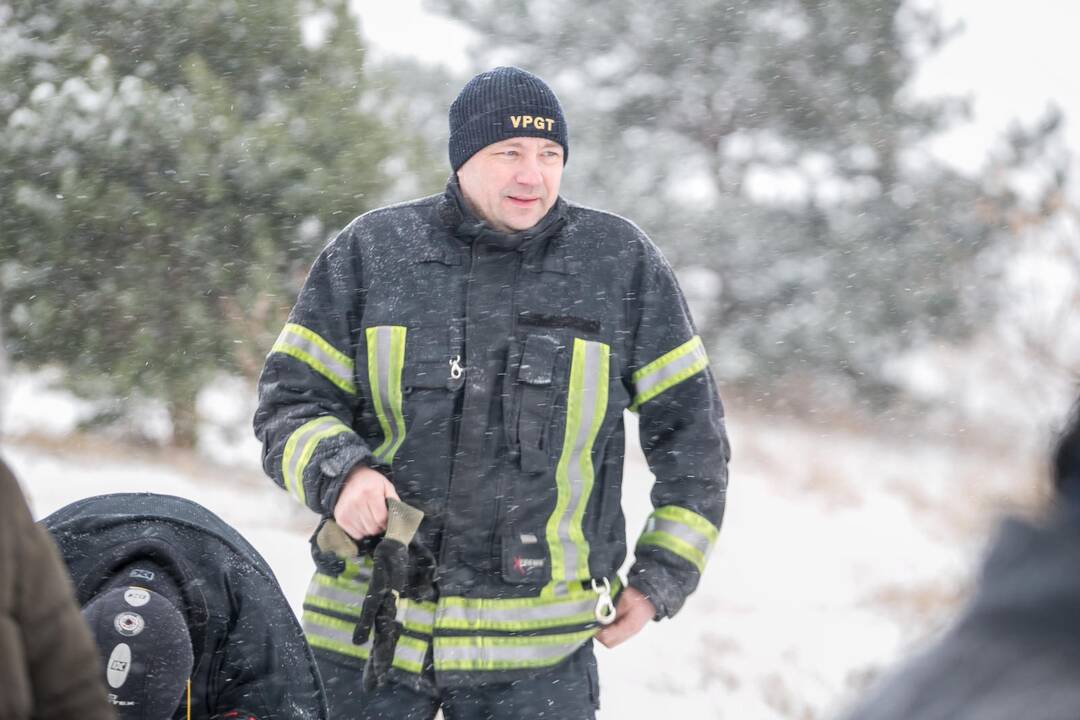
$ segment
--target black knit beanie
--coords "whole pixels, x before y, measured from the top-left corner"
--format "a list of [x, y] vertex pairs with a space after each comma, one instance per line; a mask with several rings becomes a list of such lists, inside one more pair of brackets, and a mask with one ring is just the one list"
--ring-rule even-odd
[[449, 111], [449, 159], [454, 172], [479, 150], [493, 143], [515, 137], [537, 137], [550, 139], [564, 147], [564, 165], [568, 156], [568, 134], [562, 108], [557, 97], [544, 81], [530, 73], [515, 67], [498, 67], [475, 76], [469, 81], [452, 104]]

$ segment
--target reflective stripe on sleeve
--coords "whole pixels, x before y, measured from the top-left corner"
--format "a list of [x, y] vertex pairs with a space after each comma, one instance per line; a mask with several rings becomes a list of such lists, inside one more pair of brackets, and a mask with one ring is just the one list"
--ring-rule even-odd
[[303, 481], [305, 470], [319, 443], [323, 440], [352, 430], [337, 418], [332, 416], [322, 416], [303, 424], [290, 435], [285, 446], [282, 461], [282, 476], [285, 489], [298, 499], [302, 504], [306, 504], [306, 494]]
[[309, 329], [294, 323], [287, 323], [270, 351], [286, 354], [305, 363], [312, 369], [349, 394], [357, 394], [353, 379], [354, 373], [354, 362], [347, 356], [337, 350], [324, 339]]
[[546, 538], [550, 550], [552, 575], [550, 584], [544, 590], [545, 596], [566, 595], [570, 582], [589, 578], [589, 546], [582, 529], [583, 516], [594, 482], [592, 450], [607, 410], [610, 358], [609, 345], [575, 338], [567, 402], [567, 418], [562, 451], [556, 470], [557, 499], [555, 508], [546, 525]]
[[519, 637], [493, 636], [467, 637], [435, 637], [434, 642], [434, 661], [436, 671], [489, 671], [546, 667], [557, 664], [577, 650], [595, 634], [594, 629], [573, 633]]
[[376, 459], [385, 464], [390, 464], [405, 437], [405, 425], [402, 410], [402, 395], [401, 380], [404, 361], [405, 340], [407, 329], [401, 326], [372, 326], [365, 330], [368, 353], [368, 374], [376, 414], [385, 440], [372, 452]]
[[708, 358], [703, 344], [699, 336], [695, 336], [688, 341], [637, 371], [632, 376], [635, 395], [630, 409], [636, 412], [641, 405], [706, 368], [708, 364]]
[[637, 546], [655, 546], [663, 548], [689, 561], [697, 568], [698, 572], [702, 572], [719, 532], [716, 526], [700, 515], [684, 508], [676, 506], [664, 506], [655, 510], [649, 518], [644, 532], [638, 540]]

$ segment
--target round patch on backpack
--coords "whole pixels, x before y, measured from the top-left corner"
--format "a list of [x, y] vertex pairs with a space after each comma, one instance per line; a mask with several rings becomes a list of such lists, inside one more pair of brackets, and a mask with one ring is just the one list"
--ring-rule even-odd
[[142, 588], [132, 586], [125, 592], [124, 597], [127, 603], [133, 607], [140, 607], [147, 604], [150, 599], [150, 595], [148, 591]]
[[145, 621], [142, 616], [134, 612], [127, 611], [117, 614], [114, 619], [114, 627], [120, 634], [129, 637], [133, 637], [142, 632], [145, 627]]

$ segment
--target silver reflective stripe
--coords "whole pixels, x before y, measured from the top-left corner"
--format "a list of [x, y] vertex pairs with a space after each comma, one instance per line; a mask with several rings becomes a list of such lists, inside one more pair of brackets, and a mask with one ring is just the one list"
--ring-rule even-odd
[[376, 326], [367, 328], [366, 333], [368, 342], [369, 376], [376, 402], [375, 410], [384, 434], [384, 441], [372, 452], [380, 462], [387, 463], [391, 462], [405, 435], [404, 421], [401, 412], [401, 378], [393, 371], [403, 363], [405, 328], [397, 326]]
[[607, 407], [609, 360], [609, 348], [606, 344], [575, 339], [567, 406], [567, 425], [563, 451], [556, 472], [559, 499], [556, 505], [557, 521], [553, 538], [550, 519], [547, 533], [552, 552], [552, 583], [550, 592], [561, 596], [569, 591], [568, 583], [588, 577], [588, 544], [584, 537], [581, 525], [585, 507], [594, 481], [594, 472], [591, 455], [594, 442]]
[[659, 393], [659, 386], [672, 380], [688, 371], [696, 369], [701, 370], [707, 362], [707, 357], [705, 349], [699, 338], [695, 336], [688, 352], [666, 363], [661, 358], [661, 364], [654, 370], [648, 372], [634, 381], [636, 397], [635, 404], [639, 404]]
[[[305, 633], [322, 637], [342, 644], [352, 645], [353, 631], [338, 627], [327, 627], [325, 624], [305, 618], [303, 625]], [[355, 647], [366, 647], [370, 643], [364, 643], [364, 645]]]
[[407, 664], [422, 667], [428, 644], [424, 642], [403, 635], [398, 641], [396, 645], [393, 660], [394, 664]]
[[473, 644], [448, 644], [449, 638], [436, 638], [434, 652], [435, 665], [438, 670], [443, 666], [452, 665], [460, 669], [496, 669], [500, 666], [540, 666], [557, 662], [575, 652], [588, 639], [571, 636], [553, 642], [546, 637], [522, 638], [526, 642], [499, 643], [497, 638], [468, 638]]
[[365, 654], [370, 649], [371, 639], [360, 645], [353, 644], [353, 633], [356, 623], [350, 623], [309, 611], [305, 611], [302, 618], [302, 626], [304, 631], [312, 640], [319, 639], [326, 641], [322, 646], [349, 654]]
[[366, 585], [362, 585], [353, 590], [320, 582], [317, 578], [312, 580], [309, 589], [309, 595], [323, 598], [348, 607], [359, 613], [366, 594]]
[[591, 615], [596, 603], [595, 595], [572, 601], [529, 606], [507, 607], [470, 607], [454, 605], [440, 605], [437, 612], [437, 620], [440, 627], [445, 624], [464, 625], [471, 627], [478, 627], [490, 624], [511, 624], [566, 620], [573, 624], [575, 617], [585, 614]]
[[354, 363], [348, 356], [335, 349], [330, 343], [313, 331], [299, 324], [287, 323], [278, 337], [271, 351], [286, 354], [304, 363], [349, 394], [355, 394], [356, 390], [353, 380]]
[[703, 556], [707, 556], [712, 546], [711, 539], [683, 523], [672, 520], [654, 517], [652, 519], [652, 531], [665, 533], [681, 540], [700, 552]]
[[430, 607], [422, 607], [413, 602], [403, 599], [398, 602], [396, 620], [411, 629], [431, 633], [435, 620], [435, 610]]
[[335, 417], [325, 416], [305, 424], [288, 439], [285, 454], [288, 456], [284, 474], [285, 487], [303, 502], [305, 495], [303, 485], [303, 470], [311, 455], [307, 450], [310, 442], [318, 434], [335, 426], [342, 426], [343, 432], [348, 429]]

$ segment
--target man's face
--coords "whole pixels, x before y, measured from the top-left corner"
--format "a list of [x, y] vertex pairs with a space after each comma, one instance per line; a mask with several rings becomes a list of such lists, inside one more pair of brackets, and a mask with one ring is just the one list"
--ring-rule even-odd
[[514, 232], [531, 228], [541, 220], [556, 201], [559, 191], [563, 169], [563, 147], [557, 143], [543, 138], [521, 137], [507, 139], [484, 147], [463, 164], [457, 172], [462, 193], [472, 209], [494, 229], [506, 232]]

